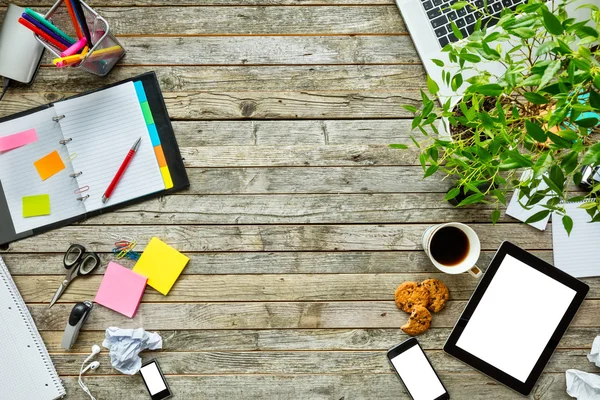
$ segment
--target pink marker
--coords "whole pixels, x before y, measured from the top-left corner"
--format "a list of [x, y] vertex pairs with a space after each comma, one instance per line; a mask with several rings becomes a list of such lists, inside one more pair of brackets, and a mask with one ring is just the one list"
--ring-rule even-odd
[[83, 37], [77, 41], [77, 42], [61, 53], [61, 57], [65, 57], [73, 55], [79, 52], [83, 47], [87, 45], [87, 39]]

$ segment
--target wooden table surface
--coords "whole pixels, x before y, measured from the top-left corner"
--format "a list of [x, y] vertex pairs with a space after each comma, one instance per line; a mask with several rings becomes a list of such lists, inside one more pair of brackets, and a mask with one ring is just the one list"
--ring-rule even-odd
[[[191, 183], [188, 191], [146, 202], [78, 224], [11, 244], [2, 254], [38, 326], [71, 399], [87, 399], [77, 385], [78, 366], [94, 343], [100, 344], [108, 326], [140, 327], [161, 332], [165, 350], [143, 355], [158, 358], [177, 399], [390, 399], [409, 398], [385, 359], [385, 350], [408, 338], [398, 329], [408, 317], [394, 306], [393, 291], [402, 281], [439, 277], [451, 289], [451, 300], [442, 312], [435, 315], [432, 329], [418, 337], [454, 399], [511, 399], [519, 396], [443, 353], [441, 348], [477, 282], [469, 276], [441, 276], [427, 260], [420, 247], [420, 236], [429, 224], [451, 221], [470, 223], [480, 236], [483, 249], [480, 265], [485, 266], [498, 245], [506, 238], [552, 262], [551, 227], [541, 233], [503, 215], [495, 227], [490, 222], [490, 208], [454, 209], [442, 200], [450, 182], [434, 179], [423, 180], [416, 152], [389, 149], [388, 143], [409, 143], [410, 116], [400, 105], [416, 103], [426, 75], [393, 0], [94, 0], [89, 2], [109, 21], [129, 53], [119, 66], [103, 80], [81, 72], [54, 69], [48, 56], [33, 86], [11, 89], [0, 105], [1, 117], [152, 70], [158, 75]], [[137, 237], [141, 249], [155, 235], [192, 258], [168, 297], [148, 288], [136, 317], [132, 321], [100, 306], [94, 309], [73, 351], [60, 349], [62, 332], [73, 303], [94, 297], [105, 267], [92, 277], [75, 281], [52, 309], [47, 306], [62, 278], [62, 254], [71, 242], [83, 242], [101, 254], [105, 265], [110, 259], [111, 233]], [[592, 287], [588, 297], [530, 397], [537, 399], [566, 399], [564, 371], [569, 368], [599, 372], [585, 357], [600, 329], [600, 279], [584, 279]], [[140, 378], [121, 375], [111, 368], [107, 351], [102, 351], [100, 368], [85, 379], [98, 399], [149, 399]], [[29, 5], [42, 12], [52, 0], [29, 0]], [[5, 13], [7, 0], [0, 0], [0, 17]]]

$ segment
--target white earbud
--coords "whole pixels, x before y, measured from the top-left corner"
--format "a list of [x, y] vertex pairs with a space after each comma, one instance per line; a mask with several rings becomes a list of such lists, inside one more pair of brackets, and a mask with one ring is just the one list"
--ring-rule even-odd
[[78, 381], [79, 385], [85, 393], [89, 396], [91, 400], [96, 400], [82, 380], [82, 375], [86, 373], [89, 370], [96, 370], [101, 364], [97, 361], [93, 361], [88, 365], [84, 367], [87, 362], [95, 356], [100, 353], [101, 349], [99, 345], [92, 345], [92, 352], [84, 361], [81, 366]]

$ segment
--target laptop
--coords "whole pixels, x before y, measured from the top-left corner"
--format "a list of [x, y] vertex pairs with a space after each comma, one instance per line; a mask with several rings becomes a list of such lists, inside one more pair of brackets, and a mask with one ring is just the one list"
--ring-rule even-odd
[[[478, 10], [468, 6], [460, 10], [453, 10], [449, 8], [459, 0], [395, 0], [398, 6], [419, 55], [429, 76], [439, 85], [440, 89], [439, 95], [442, 102], [449, 98], [453, 98], [453, 103], [458, 102], [467, 85], [464, 85], [455, 91], [443, 83], [442, 70], [449, 70], [447, 54], [441, 50], [446, 44], [458, 41], [450, 26], [450, 22], [454, 21], [465, 39], [474, 31], [475, 23], [481, 15], [478, 9], [483, 9], [485, 5], [484, 0], [469, 0]], [[487, 0], [487, 11], [491, 16], [484, 20], [485, 26], [492, 29], [502, 12], [506, 8], [516, 9], [517, 5], [524, 4], [528, 0]], [[570, 17], [574, 17], [581, 20], [590, 18], [590, 9], [576, 9], [583, 4], [595, 4], [600, 6], [600, 0], [576, 0], [566, 7]], [[488, 71], [497, 76], [501, 76], [505, 70], [501, 63], [482, 60], [479, 67]], [[447, 66], [441, 67], [432, 62], [432, 58], [442, 60]]]

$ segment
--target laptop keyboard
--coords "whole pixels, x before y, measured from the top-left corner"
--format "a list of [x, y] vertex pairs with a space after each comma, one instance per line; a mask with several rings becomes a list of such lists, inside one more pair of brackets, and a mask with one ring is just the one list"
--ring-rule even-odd
[[[451, 42], [456, 42], [458, 39], [452, 31], [450, 23], [454, 21], [465, 39], [474, 31], [476, 21], [482, 16], [480, 11], [467, 6], [459, 10], [453, 10], [449, 7], [459, 0], [421, 0], [427, 16], [439, 42], [442, 47]], [[483, 19], [483, 24], [488, 27], [495, 25], [503, 9], [508, 7], [514, 10], [518, 5], [523, 3], [527, 0], [487, 0], [487, 11], [490, 15]], [[485, 6], [484, 0], [472, 0], [472, 4], [478, 9], [483, 9]]]

